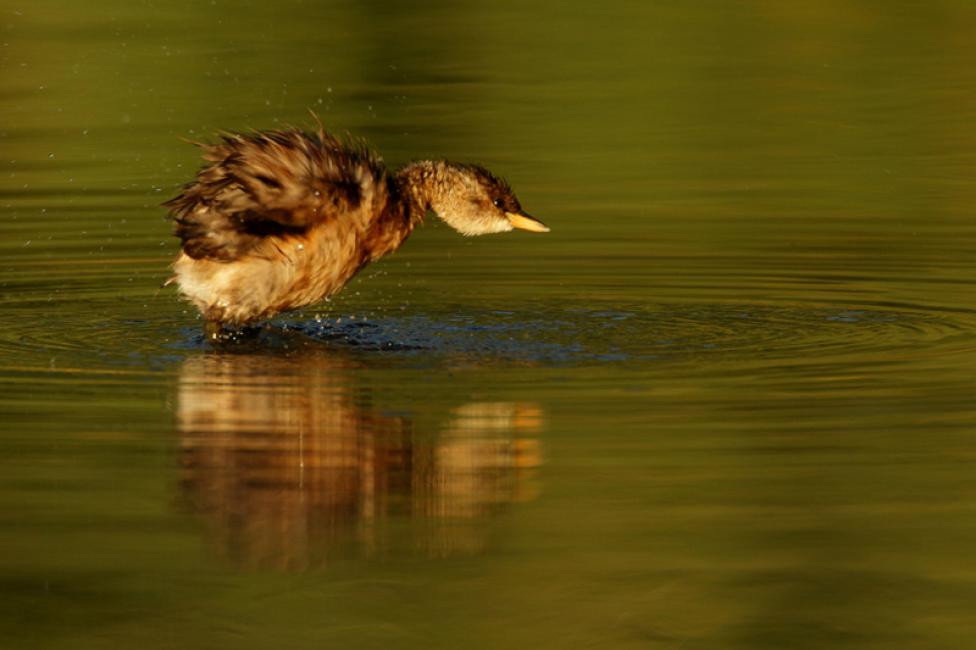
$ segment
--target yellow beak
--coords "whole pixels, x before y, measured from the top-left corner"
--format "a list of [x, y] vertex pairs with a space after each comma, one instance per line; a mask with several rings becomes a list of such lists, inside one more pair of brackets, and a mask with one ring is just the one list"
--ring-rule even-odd
[[533, 232], [549, 232], [550, 230], [546, 225], [530, 216], [523, 214], [507, 212], [506, 216], [514, 228], [521, 229]]

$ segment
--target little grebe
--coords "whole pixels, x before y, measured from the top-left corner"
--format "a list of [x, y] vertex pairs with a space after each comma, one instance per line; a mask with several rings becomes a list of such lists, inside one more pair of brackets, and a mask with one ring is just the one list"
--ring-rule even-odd
[[216, 144], [201, 144], [206, 164], [178, 196], [166, 202], [176, 223], [175, 233], [182, 243], [182, 251], [173, 266], [181, 292], [204, 314], [208, 332], [218, 332], [223, 325], [242, 325], [319, 301], [339, 291], [363, 266], [399, 248], [429, 209], [463, 235], [479, 235], [520, 229], [547, 233], [547, 226], [526, 214], [508, 185], [480, 166], [443, 161], [418, 161], [391, 172], [362, 144], [347, 144], [320, 128], [314, 134], [291, 129], [241, 135], [228, 133]]

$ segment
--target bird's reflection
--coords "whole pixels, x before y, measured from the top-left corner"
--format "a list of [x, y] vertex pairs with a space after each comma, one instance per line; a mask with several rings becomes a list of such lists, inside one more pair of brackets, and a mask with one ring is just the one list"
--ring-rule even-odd
[[532, 473], [540, 462], [538, 435], [544, 415], [535, 403], [471, 402], [437, 411], [426, 403], [424, 413], [388, 415], [372, 405], [373, 391], [357, 383], [362, 375], [352, 359], [320, 350], [297, 357], [241, 354], [207, 354], [187, 359], [180, 370], [178, 393], [182, 499], [190, 510], [201, 514], [219, 552], [241, 566], [305, 567], [323, 564], [334, 554], [384, 553], [400, 546], [437, 555], [478, 551], [483, 545], [489, 518], [502, 505], [533, 496]]

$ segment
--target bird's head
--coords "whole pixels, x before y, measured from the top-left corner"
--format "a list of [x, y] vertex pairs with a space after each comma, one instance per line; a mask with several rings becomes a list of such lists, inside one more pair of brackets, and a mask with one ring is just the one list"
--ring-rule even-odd
[[516, 228], [534, 232], [548, 232], [549, 228], [541, 222], [525, 213], [514, 193], [507, 183], [480, 166], [468, 164], [441, 162], [432, 164], [425, 179], [427, 204], [436, 215], [461, 234], [471, 236], [511, 231]]

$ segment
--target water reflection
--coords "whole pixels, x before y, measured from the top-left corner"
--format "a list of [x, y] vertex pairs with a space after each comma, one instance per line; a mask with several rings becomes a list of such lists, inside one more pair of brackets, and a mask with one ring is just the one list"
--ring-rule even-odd
[[324, 564], [335, 553], [384, 553], [402, 545], [438, 556], [483, 549], [489, 519], [503, 505], [533, 496], [532, 474], [541, 459], [538, 435], [544, 413], [533, 403], [473, 402], [431, 413], [385, 414], [372, 404], [375, 391], [357, 384], [362, 374], [350, 358], [323, 351], [292, 357], [244, 354], [209, 354], [187, 358], [180, 371], [178, 398], [182, 500], [190, 510], [201, 514], [217, 551], [242, 567], [302, 568]]

